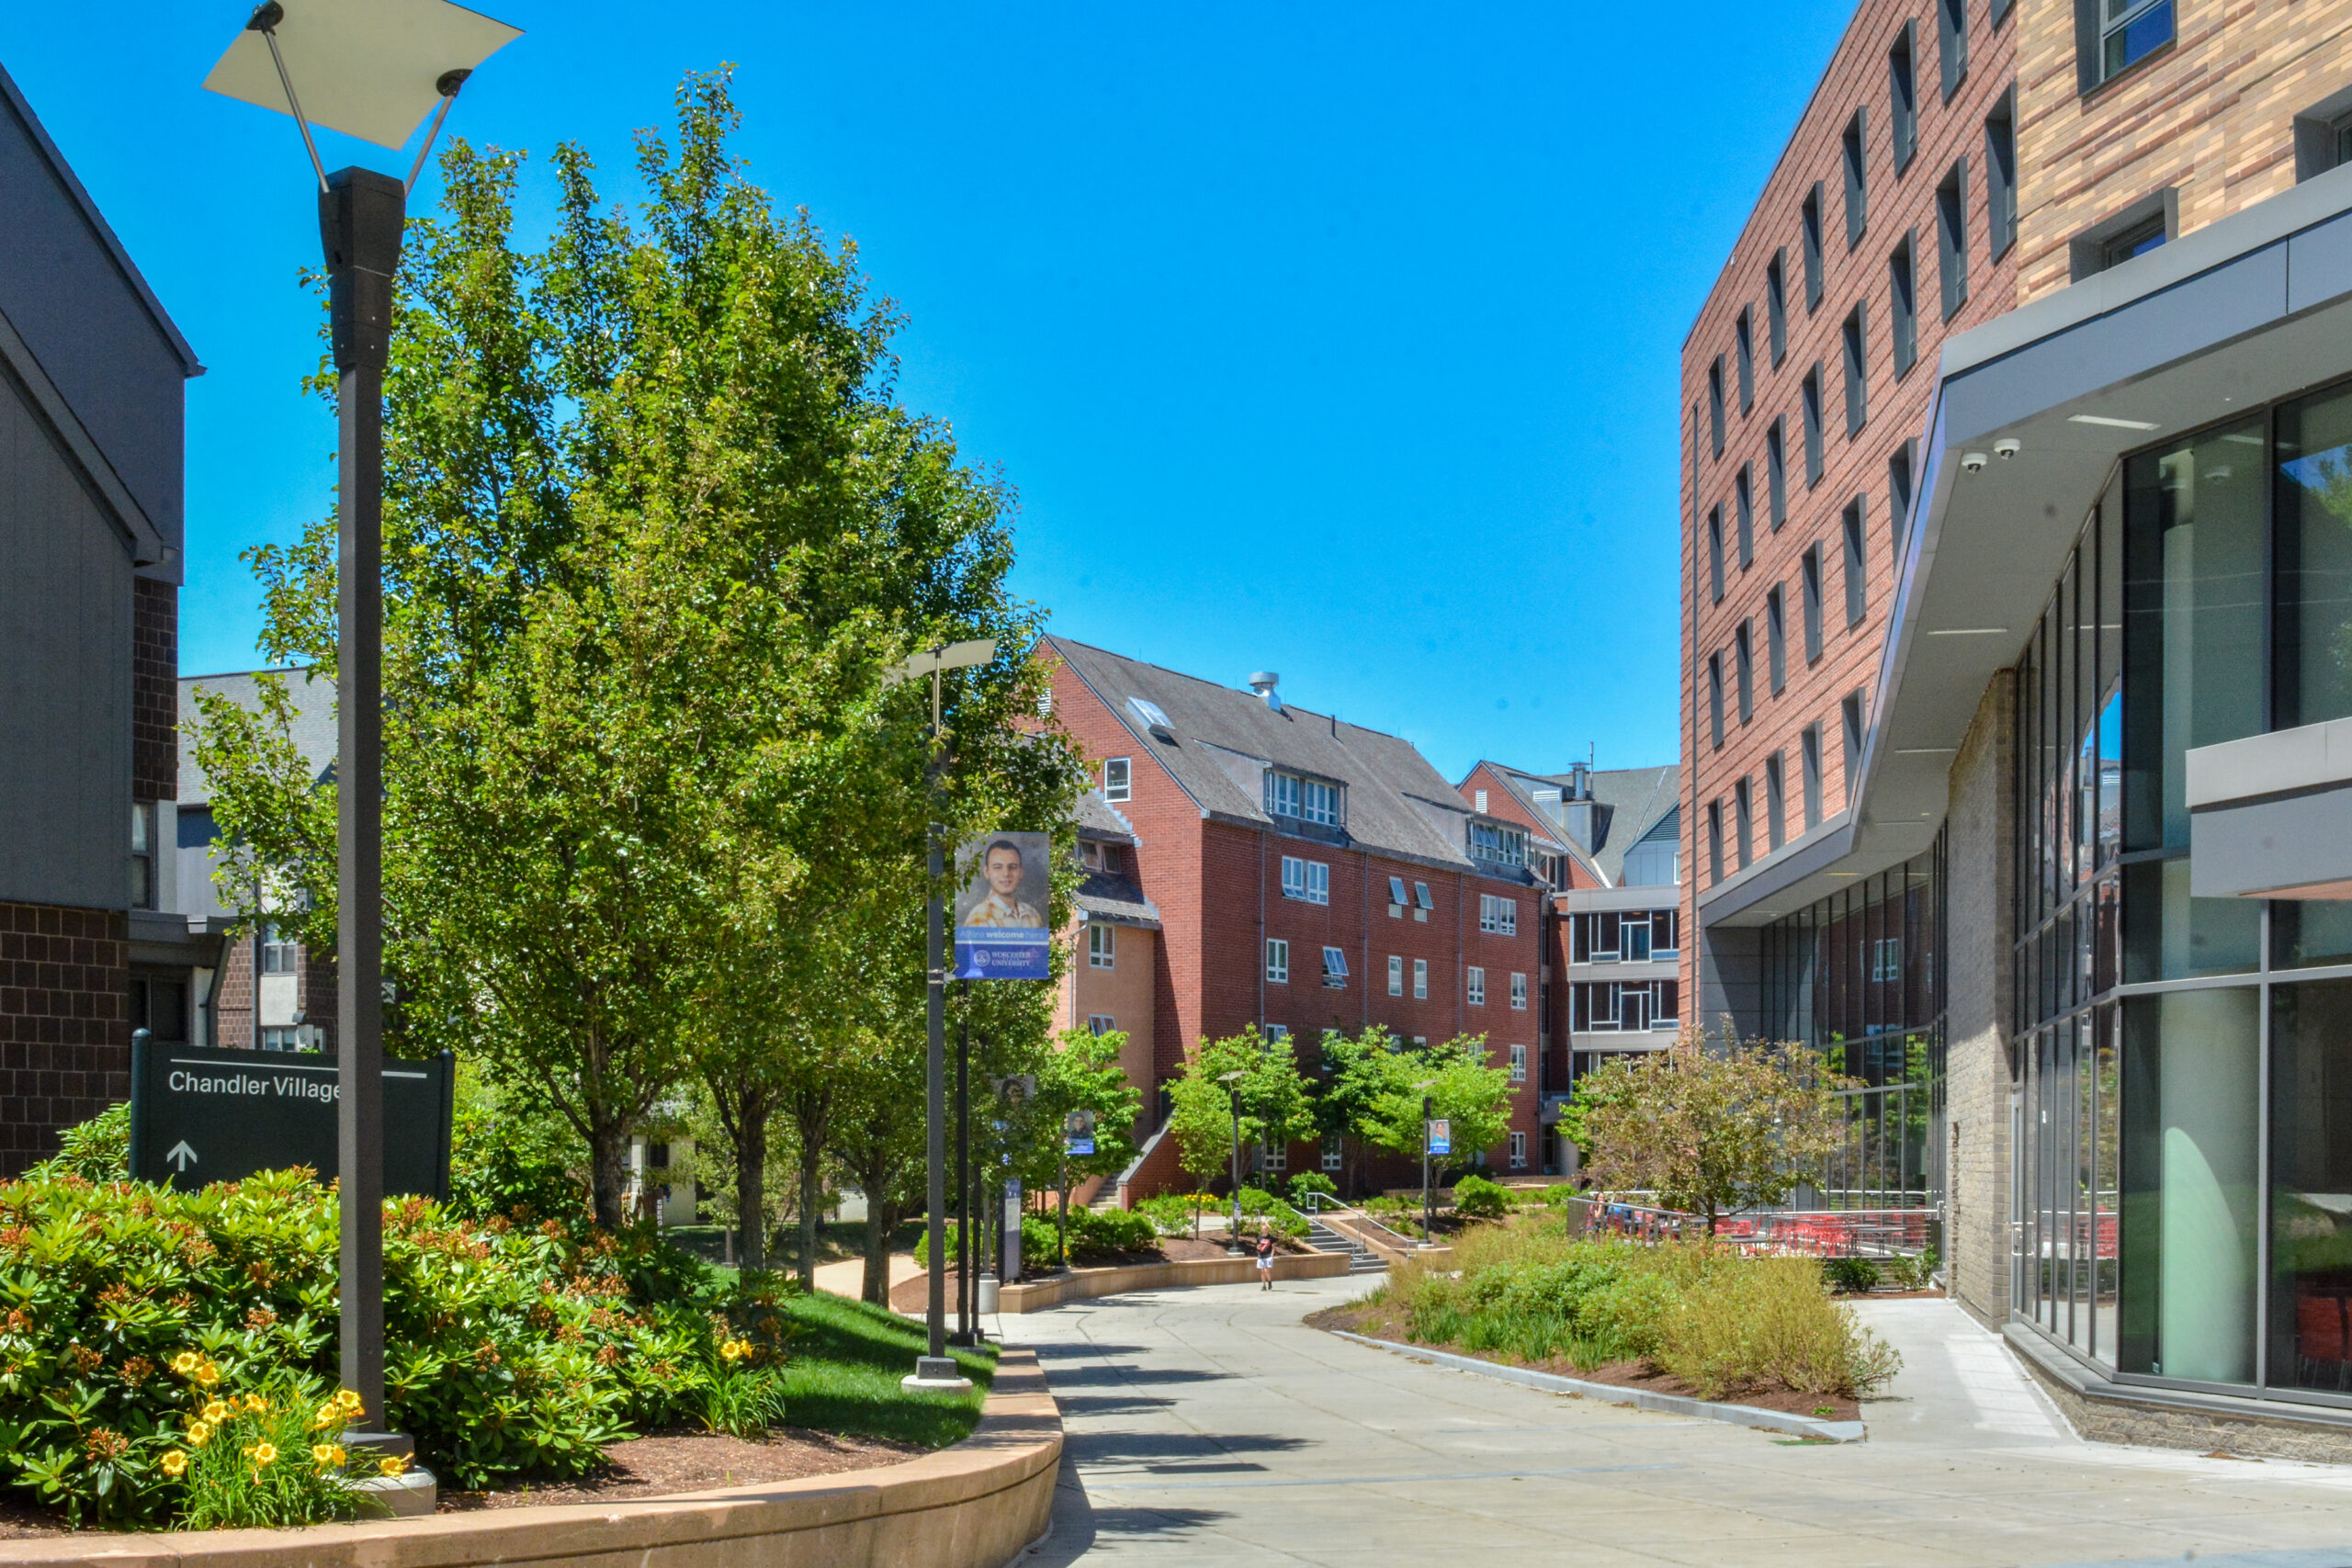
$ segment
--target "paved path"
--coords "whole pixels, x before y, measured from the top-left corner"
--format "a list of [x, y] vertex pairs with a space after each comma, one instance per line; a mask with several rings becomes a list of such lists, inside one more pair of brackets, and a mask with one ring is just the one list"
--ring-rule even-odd
[[1037, 1348], [1069, 1426], [1053, 1536], [1023, 1560], [1028, 1568], [1145, 1562], [1155, 1567], [1455, 1562], [1477, 1551], [1513, 1551], [1529, 1562], [1835, 1567], [2198, 1562], [2206, 1568], [2352, 1568], [2352, 1472], [2324, 1467], [2214, 1460], [2079, 1442], [1992, 1336], [1941, 1301], [1871, 1303], [1864, 1311], [1907, 1360], [1891, 1397], [1864, 1406], [1871, 1441], [1838, 1447], [1540, 1393], [1342, 1341], [1303, 1325], [1303, 1314], [1352, 1294], [1361, 1279], [1142, 1292], [1001, 1320], [1011, 1341]]

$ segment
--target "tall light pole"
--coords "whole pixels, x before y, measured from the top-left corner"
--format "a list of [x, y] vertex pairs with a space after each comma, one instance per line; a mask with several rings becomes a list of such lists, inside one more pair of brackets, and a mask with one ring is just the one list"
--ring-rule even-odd
[[942, 683], [945, 671], [988, 664], [996, 658], [996, 643], [990, 638], [933, 647], [917, 653], [885, 673], [886, 686], [927, 674], [931, 679], [930, 755], [926, 764], [927, 790], [933, 808], [927, 834], [927, 1053], [926, 1056], [927, 1255], [929, 1259], [927, 1300], [928, 1354], [919, 1358], [916, 1371], [901, 1381], [908, 1388], [961, 1392], [971, 1387], [946, 1349], [944, 1212], [945, 1206], [944, 1043], [944, 1011], [945, 961], [943, 792], [945, 757]]
[[[381, 565], [382, 400], [406, 197], [464, 81], [521, 30], [443, 0], [265, 0], [206, 78], [207, 89], [293, 117], [318, 183], [321, 237], [330, 280], [331, 344], [338, 378], [337, 704], [338, 886], [338, 1173], [340, 1187], [340, 1373], [379, 1434], [385, 1429], [381, 1209], [383, 1201], [381, 905]], [[363, 168], [326, 172], [311, 129], [314, 123], [399, 151], [430, 112], [433, 119], [405, 181]]]
[[1240, 1153], [1238, 1089], [1237, 1083], [1247, 1076], [1246, 1070], [1236, 1069], [1220, 1075], [1217, 1080], [1227, 1087], [1229, 1106], [1232, 1115], [1232, 1147], [1230, 1163], [1232, 1184], [1232, 1211], [1228, 1235], [1228, 1253], [1241, 1250]]
[[1422, 1154], [1424, 1213], [1424, 1245], [1433, 1245], [1433, 1213], [1430, 1190], [1430, 1159], [1431, 1124], [1433, 1121], [1433, 1098], [1426, 1092], [1439, 1080], [1424, 1079], [1416, 1082], [1412, 1087], [1422, 1093], [1424, 1133]]

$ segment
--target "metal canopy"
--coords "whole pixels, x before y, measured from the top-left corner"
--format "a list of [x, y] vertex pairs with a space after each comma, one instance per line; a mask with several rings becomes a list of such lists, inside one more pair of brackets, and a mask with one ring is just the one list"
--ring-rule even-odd
[[[447, 73], [471, 72], [522, 30], [445, 0], [279, 0], [284, 14], [273, 31], [304, 119], [397, 151], [447, 96], [442, 83]], [[263, 32], [250, 28], [239, 34], [202, 84], [209, 91], [281, 113], [293, 113]]]

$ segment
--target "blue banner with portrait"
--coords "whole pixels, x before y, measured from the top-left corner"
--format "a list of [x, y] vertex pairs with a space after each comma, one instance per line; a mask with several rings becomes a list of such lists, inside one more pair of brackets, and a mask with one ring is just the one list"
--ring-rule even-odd
[[957, 886], [954, 902], [954, 964], [950, 976], [960, 979], [1049, 979], [1051, 934], [1045, 913], [1049, 902], [1050, 839], [1045, 833], [1001, 832], [978, 837], [960, 847], [956, 855]]

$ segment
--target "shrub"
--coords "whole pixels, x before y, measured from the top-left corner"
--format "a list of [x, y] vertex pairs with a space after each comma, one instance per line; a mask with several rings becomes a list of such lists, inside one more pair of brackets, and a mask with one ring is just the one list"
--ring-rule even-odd
[[1162, 1194], [1143, 1200], [1129, 1212], [1144, 1215], [1160, 1235], [1190, 1234], [1194, 1224], [1194, 1208], [1191, 1198], [1175, 1194]]
[[1831, 1289], [1845, 1293], [1866, 1293], [1879, 1283], [1879, 1267], [1871, 1259], [1856, 1257], [1841, 1257], [1822, 1259], [1821, 1273]]
[[1253, 1232], [1262, 1224], [1276, 1235], [1292, 1239], [1303, 1238], [1307, 1233], [1308, 1222], [1291, 1205], [1263, 1190], [1246, 1186], [1239, 1190], [1239, 1203], [1245, 1231]]
[[761, 1355], [757, 1347], [746, 1340], [729, 1337], [719, 1346], [719, 1365], [713, 1369], [703, 1395], [701, 1417], [707, 1429], [747, 1439], [757, 1439], [786, 1418], [786, 1402], [781, 1368]]
[[60, 1154], [34, 1168], [28, 1175], [41, 1179], [71, 1175], [94, 1182], [129, 1179], [130, 1107], [127, 1102], [112, 1105], [93, 1119], [64, 1130], [60, 1135]]
[[1294, 1175], [1289, 1183], [1290, 1202], [1301, 1208], [1306, 1208], [1309, 1193], [1326, 1198], [1336, 1198], [1338, 1191], [1336, 1184], [1329, 1176], [1318, 1170], [1306, 1170]]
[[1156, 1249], [1159, 1234], [1155, 1220], [1142, 1213], [1114, 1210], [1098, 1212], [1080, 1209], [1069, 1213], [1069, 1248], [1073, 1258], [1092, 1258]]
[[1453, 1190], [1453, 1206], [1456, 1213], [1466, 1217], [1483, 1219], [1499, 1219], [1511, 1211], [1510, 1195], [1497, 1182], [1474, 1175], [1465, 1175], [1458, 1180]]
[[1930, 1247], [1918, 1255], [1900, 1255], [1885, 1260], [1882, 1269], [1882, 1275], [1902, 1289], [1909, 1291], [1926, 1290], [1932, 1282], [1932, 1276], [1939, 1261], [1936, 1249]]
[[[362, 1506], [348, 1483], [376, 1474], [397, 1475], [408, 1469], [403, 1459], [347, 1454], [337, 1439], [358, 1400], [346, 1390], [331, 1398], [320, 1381], [283, 1371], [245, 1392], [215, 1385], [193, 1411], [175, 1447], [163, 1453], [157, 1464], [182, 1487], [181, 1524], [189, 1529], [296, 1527], [356, 1517]], [[219, 1373], [218, 1366], [185, 1352], [190, 1374]]]
[[1058, 1267], [1062, 1262], [1057, 1224], [1053, 1219], [1035, 1213], [1023, 1212], [1020, 1221], [1021, 1262], [1024, 1269]]

